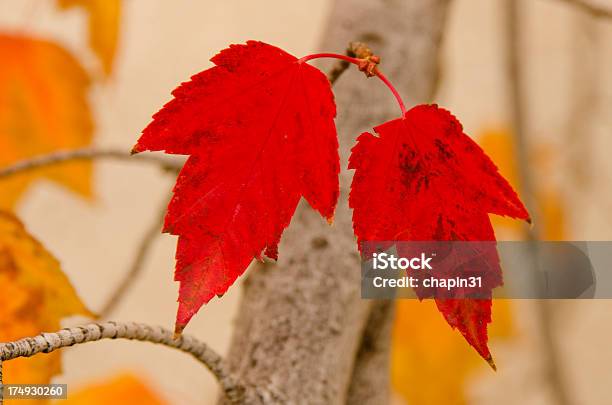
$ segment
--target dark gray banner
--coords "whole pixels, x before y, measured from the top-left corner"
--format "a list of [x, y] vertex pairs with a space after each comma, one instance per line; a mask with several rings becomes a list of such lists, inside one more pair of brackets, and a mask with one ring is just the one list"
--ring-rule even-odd
[[377, 299], [410, 298], [482, 299], [495, 298], [522, 299], [573, 299], [612, 298], [612, 241], [501, 241], [495, 242], [437, 241], [417, 242], [395, 241], [379, 242], [365, 242], [361, 244], [362, 264], [362, 297]]

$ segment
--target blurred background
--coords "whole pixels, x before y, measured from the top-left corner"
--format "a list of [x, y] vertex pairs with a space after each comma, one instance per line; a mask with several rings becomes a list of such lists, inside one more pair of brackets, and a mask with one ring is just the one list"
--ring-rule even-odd
[[[508, 38], [508, 1], [497, 0], [453, 0], [443, 38], [441, 78], [435, 102], [451, 110], [461, 120], [467, 133], [479, 142], [515, 186], [521, 188], [521, 169], [515, 148], [516, 127], [513, 123], [519, 102], [528, 171], [539, 218], [537, 231], [544, 240], [610, 240], [612, 234], [612, 89], [612, 18], [591, 13], [568, 0], [533, 0], [521, 2], [519, 17], [514, 23], [520, 37]], [[229, 44], [258, 39], [278, 46], [299, 57], [317, 51], [333, 0], [290, 1], [190, 1], [110, 0], [106, 1], [0, 0], [0, 72], [25, 62], [44, 73], [27, 73], [33, 81], [50, 80], [58, 85], [42, 95], [23, 94], [62, 104], [57, 111], [35, 112], [54, 116], [37, 121], [25, 113], [12, 121], [23, 142], [17, 146], [0, 139], [0, 167], [42, 152], [91, 146], [129, 151], [154, 112], [170, 99], [170, 91], [193, 74], [212, 66], [208, 59]], [[495, 301], [490, 336], [498, 371], [494, 373], [458, 333], [451, 330], [430, 302], [399, 301], [394, 336], [392, 378], [395, 404], [556, 404], [560, 400], [553, 387], [561, 381], [571, 404], [610, 404], [612, 349], [612, 302], [604, 300], [550, 302], [543, 323], [537, 301]], [[81, 163], [27, 178], [27, 185], [0, 182], [0, 208], [15, 212], [35, 238], [60, 260], [61, 267], [88, 308], [98, 313], [121, 283], [150, 228], [154, 227], [175, 179], [155, 166], [104, 160], [90, 165]], [[79, 346], [62, 351], [62, 370], [52, 381], [68, 384], [72, 392], [83, 390], [83, 404], [104, 392], [130, 392], [144, 404], [215, 404], [217, 384], [208, 371], [184, 354], [152, 345], [113, 341]], [[167, 235], [154, 236], [140, 274], [110, 314], [112, 319], [173, 326], [178, 286], [173, 280], [175, 238]], [[212, 300], [192, 321], [188, 330], [223, 354], [228, 348], [241, 287], [235, 286], [220, 300]], [[519, 50], [521, 100], [513, 99], [513, 80], [508, 68], [509, 44]], [[510, 222], [494, 218], [498, 239], [522, 239], [521, 228]], [[547, 371], [546, 361], [553, 355], [562, 381]], [[0, 96], [0, 124], [6, 113], [8, 96]], [[5, 81], [0, 73], [0, 92], [18, 91]], [[612, 11], [612, 1], [592, 2]], [[324, 51], [343, 53], [347, 44]], [[27, 138], [44, 134], [53, 140]], [[38, 57], [25, 55], [29, 46]], [[70, 318], [63, 325], [84, 321]], [[43, 88], [36, 82], [30, 89]]]

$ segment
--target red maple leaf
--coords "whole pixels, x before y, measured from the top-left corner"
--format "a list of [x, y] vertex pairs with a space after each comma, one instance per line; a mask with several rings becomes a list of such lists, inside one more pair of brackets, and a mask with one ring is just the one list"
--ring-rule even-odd
[[176, 331], [180, 332], [202, 305], [216, 295], [222, 295], [245, 270], [254, 258], [260, 258], [263, 253], [276, 260], [280, 235], [288, 225], [302, 195], [322, 215], [331, 221], [339, 193], [338, 177], [339, 169], [338, 145], [334, 119], [336, 110], [329, 81], [322, 72], [278, 48], [260, 42], [250, 41], [245, 45], [233, 45], [211, 59], [215, 66], [196, 75], [173, 91], [174, 99], [157, 112], [134, 148], [135, 152], [147, 150], [190, 155], [178, 178], [165, 220], [165, 231], [179, 236], [177, 249], [175, 278], [180, 284]]
[[[477, 144], [463, 133], [461, 124], [449, 112], [434, 105], [420, 105], [411, 109], [401, 118], [390, 121], [374, 128], [378, 136], [368, 133], [361, 134], [350, 158], [349, 168], [355, 170], [349, 202], [353, 210], [354, 230], [360, 244], [365, 241], [494, 241], [495, 237], [488, 215], [489, 213], [529, 220], [528, 213], [509, 183], [498, 173], [498, 169]], [[491, 355], [487, 346], [487, 325], [491, 320], [491, 299], [436, 299], [437, 306], [451, 326], [459, 329], [469, 343], [493, 366]], [[488, 275], [490, 289], [502, 284], [499, 260], [496, 255], [496, 262], [489, 270], [494, 273]]]

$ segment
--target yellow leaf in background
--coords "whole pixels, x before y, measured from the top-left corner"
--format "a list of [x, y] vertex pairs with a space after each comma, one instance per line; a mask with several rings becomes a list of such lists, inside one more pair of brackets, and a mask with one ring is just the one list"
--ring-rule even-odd
[[[392, 383], [394, 390], [408, 405], [461, 405], [466, 403], [464, 388], [467, 380], [475, 370], [487, 368], [481, 357], [465, 342], [462, 336], [451, 329], [440, 314], [433, 300], [405, 300], [397, 300], [396, 315], [393, 333], [391, 359]], [[488, 330], [491, 338], [510, 336], [512, 331], [509, 300], [495, 300], [492, 312], [493, 322]]]
[[[500, 172], [519, 193], [520, 187], [518, 180], [519, 175], [513, 139], [507, 131], [500, 130], [498, 131], [487, 131], [481, 134], [478, 138], [478, 143], [496, 165]], [[496, 215], [490, 215], [491, 221], [494, 227], [496, 236], [498, 240], [515, 240], [522, 239], [525, 225], [516, 221], [511, 218], [503, 217]]]
[[538, 199], [539, 207], [543, 224], [541, 235], [542, 240], [564, 240], [567, 238], [567, 234], [565, 220], [565, 207], [559, 194], [554, 190], [541, 190], [538, 195]]
[[[25, 37], [0, 34], [0, 168], [25, 159], [59, 150], [73, 149], [89, 146], [92, 140], [93, 124], [87, 100], [89, 78], [77, 61], [66, 51], [58, 45], [48, 41]], [[13, 176], [0, 181], [0, 209], [13, 210], [20, 197], [32, 181], [43, 177], [59, 182], [75, 192], [86, 197], [91, 197], [91, 162], [72, 162]]]
[[[542, 184], [536, 181], [533, 185], [535, 192], [539, 224], [535, 224], [538, 228], [541, 240], [562, 240], [566, 238], [565, 221], [565, 211], [561, 194], [555, 185], [549, 182]], [[518, 164], [511, 132], [504, 130], [490, 130], [482, 133], [478, 138], [478, 143], [497, 165], [502, 175], [507, 178], [514, 188], [520, 190]], [[511, 219], [492, 215], [491, 217], [498, 240], [506, 240], [521, 239], [524, 229], [524, 225]], [[550, 159], [553, 155], [547, 145], [539, 145], [535, 148], [535, 152], [529, 159], [532, 173], [538, 172], [541, 176], [534, 176], [534, 181], [538, 178], [549, 178], [546, 174], [551, 172]]]
[[518, 169], [516, 155], [514, 146], [514, 142], [511, 135], [508, 131], [500, 130], [489, 130], [482, 133], [478, 138], [478, 143], [481, 147], [493, 161], [498, 168], [500, 172], [511, 184], [515, 189], [518, 185]]
[[89, 15], [89, 43], [91, 47], [101, 61], [104, 73], [108, 76], [112, 72], [114, 59], [116, 52], [118, 40], [121, 14], [121, 4], [120, 0], [58, 0], [59, 6], [64, 9], [72, 7], [83, 7]]
[[67, 400], [59, 400], [54, 402], [55, 405], [99, 405], [116, 404], [145, 405], [165, 405], [167, 403], [145, 383], [138, 377], [129, 373], [124, 373], [105, 381], [91, 384], [73, 393], [69, 391]]
[[[65, 317], [76, 315], [92, 316], [91, 312], [84, 306], [67, 278], [61, 270], [58, 261], [37, 241], [27, 233], [22, 223], [11, 214], [0, 211], [0, 285], [2, 289], [0, 296], [0, 341], [6, 342], [29, 336], [33, 336], [45, 331], [57, 331], [60, 327], [60, 320]], [[4, 383], [49, 383], [52, 376], [61, 372], [60, 353], [56, 352], [50, 354], [12, 360], [4, 363]]]

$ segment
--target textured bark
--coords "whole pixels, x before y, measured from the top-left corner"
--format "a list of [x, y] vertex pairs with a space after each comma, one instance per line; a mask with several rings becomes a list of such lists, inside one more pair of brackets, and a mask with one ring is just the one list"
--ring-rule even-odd
[[[382, 57], [381, 68], [396, 86], [402, 95], [407, 106], [431, 100], [437, 88], [439, 73], [438, 55], [450, 0], [432, 1], [363, 1], [358, 8], [355, 2], [339, 5], [335, 8], [322, 50], [332, 50], [348, 41], [362, 41], [367, 43], [375, 54]], [[390, 393], [389, 373], [390, 365], [390, 341], [394, 311], [394, 304], [381, 301], [373, 306], [354, 365], [353, 374], [349, 388], [347, 403], [379, 405], [388, 402]], [[358, 82], [360, 73], [355, 71], [347, 73], [335, 88], [340, 112], [338, 122], [340, 134], [345, 143], [352, 145], [357, 134], [398, 115], [397, 106], [393, 98], [380, 83], [371, 83], [367, 86]], [[344, 163], [348, 158], [347, 147], [343, 156]], [[343, 183], [349, 185], [351, 172]], [[343, 23], [334, 24], [335, 20]]]
[[[277, 264], [267, 263], [251, 269], [244, 285], [244, 292], [227, 361], [232, 372], [251, 386], [257, 386], [275, 394], [263, 402], [274, 403], [339, 404], [349, 402], [385, 404], [386, 396], [371, 393], [378, 388], [371, 384], [364, 390], [357, 387], [358, 383], [374, 373], [374, 367], [378, 368], [380, 390], [387, 391], [388, 331], [391, 320], [390, 307], [360, 298], [360, 267], [347, 200], [352, 173], [345, 170], [341, 174], [341, 194], [334, 224], [330, 227], [304, 203], [300, 205], [291, 225], [284, 235], [280, 248], [280, 259]], [[448, 0], [338, 0], [335, 4], [321, 49], [342, 53], [350, 41], [359, 40], [368, 43], [377, 55], [383, 58], [381, 68], [398, 88], [409, 105], [428, 99], [436, 83], [438, 50]], [[377, 79], [366, 80], [356, 69], [350, 69], [336, 82], [335, 91], [339, 113], [337, 122], [342, 163], [345, 168], [350, 149], [359, 133], [392, 118], [399, 117], [400, 111], [391, 94]], [[380, 326], [381, 333], [374, 332]]]
[[388, 370], [390, 370], [390, 343], [396, 304], [392, 301], [380, 301], [375, 303], [370, 314], [367, 326], [362, 337], [360, 348], [355, 361], [352, 377], [348, 393], [347, 404], [370, 404], [375, 405], [388, 403], [390, 396], [390, 387]]

